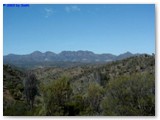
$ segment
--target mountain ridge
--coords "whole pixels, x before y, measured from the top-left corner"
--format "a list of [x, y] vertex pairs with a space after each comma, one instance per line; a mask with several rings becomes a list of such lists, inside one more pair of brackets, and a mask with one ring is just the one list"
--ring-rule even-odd
[[[16, 57], [26, 58], [27, 57], [34, 58], [39, 57], [35, 60], [45, 60], [46, 57], [48, 57], [52, 60], [54, 59], [51, 57], [57, 57], [57, 59], [62, 59], [62, 62], [64, 58], [65, 60], [65, 57], [69, 57], [70, 59], [68, 61], [72, 61], [71, 59], [80, 58], [82, 58], [76, 61], [78, 61], [84, 59], [88, 59], [86, 58], [91, 59], [91, 58], [94, 59], [100, 59], [101, 62], [101, 60], [104, 61], [104, 59], [112, 58], [113, 60], [113, 58], [121, 56], [123, 59], [123, 56], [127, 57], [130, 56], [135, 55], [130, 52], [127, 52], [119, 55], [115, 55], [110, 53], [106, 53], [98, 54], [91, 51], [85, 51], [79, 50], [77, 51], [63, 51], [59, 53], [55, 53], [50, 51], [47, 51], [43, 53], [39, 51], [35, 51], [29, 54], [25, 54], [21, 55], [17, 54], [10, 54], [2, 56], [4, 57], [4, 60], [11, 57], [11, 58]], [[73, 58], [70, 58], [71, 57]]]
[[11, 64], [19, 66], [36, 65], [37, 67], [37, 63], [40, 67], [41, 65], [45, 66], [46, 64], [49, 66], [54, 64], [55, 65], [58, 61], [62, 66], [62, 63], [69, 62], [86, 63], [101, 63], [113, 61], [119, 60], [134, 56], [141, 55], [139, 54], [134, 54], [130, 52], [126, 52], [122, 54], [118, 55], [114, 55], [110, 53], [97, 54], [91, 51], [84, 51], [80, 50], [78, 51], [63, 51], [57, 54], [53, 52], [49, 51], [47, 51], [43, 53], [39, 51], [35, 51], [29, 54], [21, 55], [14, 54], [4, 55], [3, 58], [3, 63], [6, 64]]
[[[128, 53], [135, 54], [137, 53], [133, 53], [129, 51], [127, 51], [123, 53], [118, 54], [114, 54], [106, 52], [98, 53], [92, 51], [86, 50], [79, 50], [73, 51], [75, 50], [71, 51], [73, 50], [64, 50], [60, 52], [48, 51], [50, 50], [42, 52], [38, 50], [36, 50], [34, 51], [29, 53], [23, 54], [13, 53], [9, 53], [2, 56], [15, 55], [28, 55], [36, 53], [46, 54], [51, 53], [55, 54], [59, 54], [67, 52], [74, 53], [78, 53], [82, 52], [95, 54], [99, 55], [106, 54], [111, 54], [117, 56], [121, 54]], [[143, 54], [142, 52], [141, 54]]]

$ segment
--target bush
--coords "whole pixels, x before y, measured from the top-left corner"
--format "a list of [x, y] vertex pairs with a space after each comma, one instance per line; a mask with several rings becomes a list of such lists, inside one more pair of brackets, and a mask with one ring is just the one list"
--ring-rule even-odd
[[134, 116], [136, 115], [141, 116], [150, 116], [155, 115], [155, 84], [154, 80], [155, 80], [154, 76], [146, 73], [142, 74], [137, 74], [130, 76], [123, 76], [109, 82], [109, 83], [106, 87], [106, 94], [104, 99], [102, 103], [103, 109], [103, 114], [106, 115], [116, 115], [129, 116], [127, 115]]
[[85, 96], [84, 103], [85, 101], [85, 106], [86, 106], [85, 110], [83, 114], [86, 115], [100, 115], [101, 113], [101, 111], [100, 104], [103, 97], [104, 90], [99, 84], [95, 83], [90, 83], [86, 94]]
[[67, 111], [67, 106], [70, 101], [70, 99], [72, 92], [72, 88], [71, 90], [69, 79], [68, 79], [64, 77], [58, 80], [53, 81], [52, 83], [44, 88], [44, 100], [46, 111], [46, 115], [54, 115], [58, 116], [63, 115], [68, 115], [69, 113], [69, 111]]

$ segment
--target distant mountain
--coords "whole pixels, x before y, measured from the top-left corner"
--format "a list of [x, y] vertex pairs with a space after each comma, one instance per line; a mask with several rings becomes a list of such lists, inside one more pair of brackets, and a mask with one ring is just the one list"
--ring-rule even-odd
[[117, 57], [118, 60], [125, 59], [123, 58], [133, 57], [131, 56], [135, 55], [130, 52], [126, 52], [126, 53], [121, 54], [118, 56]]
[[63, 62], [78, 62], [85, 63], [102, 62], [106, 62], [119, 60], [127, 58], [133, 56], [137, 55], [138, 54], [133, 54], [129, 52], [124, 53], [117, 56], [112, 54], [96, 54], [90, 51], [85, 51], [79, 50], [81, 51], [62, 51], [62, 52], [58, 54], [48, 51], [44, 53], [43, 53], [39, 51], [34, 51], [34, 52], [30, 54], [22, 55], [11, 54], [4, 56], [3, 57], [4, 64], [11, 64], [21, 66], [30, 65], [34, 65], [38, 64], [39, 65], [43, 65], [47, 63], [48, 65], [52, 63]]

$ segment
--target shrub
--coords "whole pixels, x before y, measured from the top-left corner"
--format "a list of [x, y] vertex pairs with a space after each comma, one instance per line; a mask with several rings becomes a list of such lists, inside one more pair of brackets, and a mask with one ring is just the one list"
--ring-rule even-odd
[[67, 111], [67, 105], [70, 101], [70, 97], [72, 93], [72, 88], [71, 90], [69, 79], [65, 77], [62, 78], [54, 81], [51, 84], [45, 87], [43, 93], [44, 91], [44, 99], [46, 110], [46, 115], [54, 115], [58, 116], [63, 115], [68, 115], [69, 113], [69, 111]]
[[154, 93], [155, 87], [154, 76], [146, 73], [142, 74], [137, 74], [130, 76], [123, 76], [109, 82], [109, 83], [106, 87], [106, 94], [104, 99], [102, 103], [103, 109], [103, 114], [106, 115], [120, 115], [124, 116], [128, 115], [132, 116], [136, 115], [147, 116], [155, 115], [155, 91]]
[[83, 114], [88, 115], [100, 115], [101, 111], [100, 104], [103, 97], [104, 90], [103, 89], [99, 84], [95, 83], [90, 83], [86, 94], [85, 97], [84, 101], [85, 101], [86, 108], [85, 109], [85, 113]]

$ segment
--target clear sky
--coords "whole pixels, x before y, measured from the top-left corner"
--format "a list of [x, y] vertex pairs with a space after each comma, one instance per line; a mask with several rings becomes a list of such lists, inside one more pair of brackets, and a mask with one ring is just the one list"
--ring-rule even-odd
[[8, 7], [4, 6], [3, 19], [3, 52], [5, 56], [10, 53], [19, 54], [27, 54], [32, 52], [38, 50], [42, 52], [51, 51], [57, 53], [68, 50], [68, 51], [87, 50], [92, 51], [96, 53], [111, 53], [117, 55], [124, 52], [129, 51], [133, 53], [155, 53], [155, 4], [135, 5], [122, 5], [113, 5], [97, 4], [93, 5], [87, 4], [71, 4], [51, 5], [43, 4], [39, 5], [31, 3], [29, 7]]

